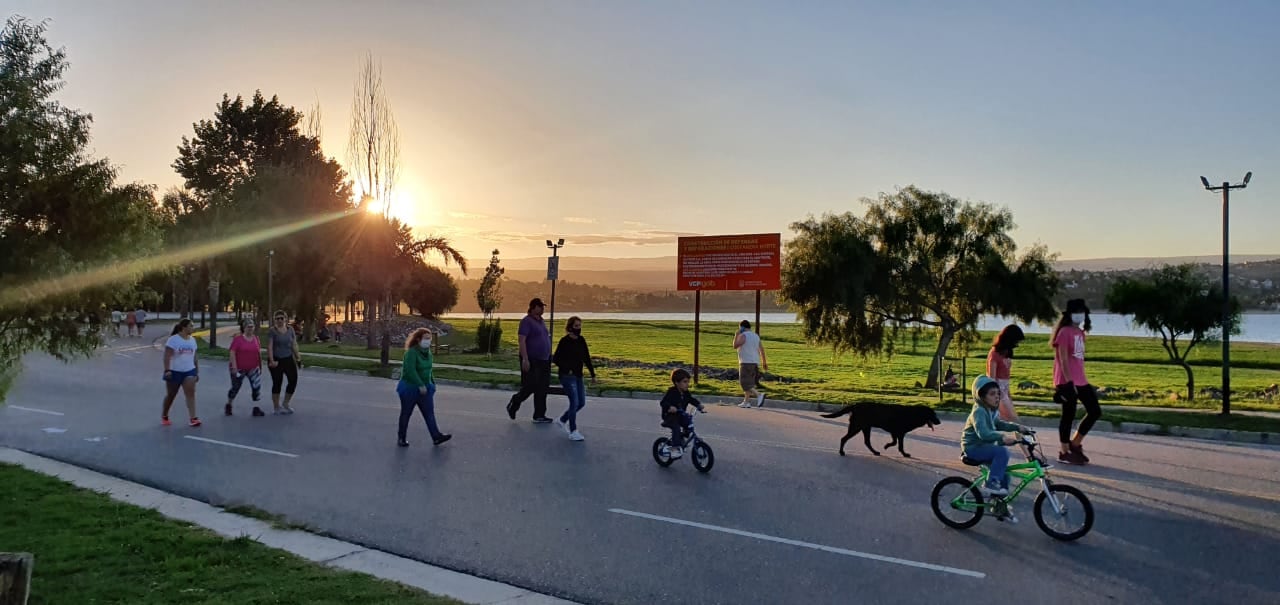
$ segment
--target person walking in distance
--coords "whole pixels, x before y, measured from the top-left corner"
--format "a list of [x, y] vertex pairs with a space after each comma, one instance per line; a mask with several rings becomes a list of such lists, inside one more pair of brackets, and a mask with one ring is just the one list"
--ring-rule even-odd
[[738, 331], [734, 338], [733, 345], [739, 359], [739, 381], [744, 393], [743, 401], [738, 406], [744, 408], [761, 407], [764, 399], [764, 393], [759, 391], [757, 386], [759, 381], [761, 369], [768, 370], [767, 360], [762, 343], [758, 335], [751, 330], [751, 323], [747, 320], [742, 320]]
[[127, 331], [127, 337], [131, 338], [135, 335], [136, 325], [136, 312], [126, 310], [124, 312]]
[[174, 328], [165, 345], [163, 360], [164, 368], [163, 379], [166, 385], [166, 394], [162, 406], [162, 426], [170, 426], [169, 413], [179, 389], [183, 390], [189, 415], [189, 426], [194, 427], [202, 426], [196, 412], [195, 390], [198, 380], [198, 362], [196, 357], [197, 345], [196, 341], [192, 336], [192, 323], [190, 319], [182, 319]]
[[[268, 336], [268, 363], [272, 381], [271, 395], [274, 414], [294, 414], [290, 402], [296, 390], [300, 357], [295, 331], [288, 325], [287, 316], [284, 311], [277, 311]], [[282, 404], [280, 397], [282, 383], [286, 377], [288, 382]]]
[[145, 311], [140, 304], [134, 312], [137, 332], [137, 337], [142, 338], [147, 319], [148, 319], [146, 311]]
[[510, 398], [506, 408], [509, 417], [514, 420], [522, 403], [532, 394], [534, 399], [534, 409], [532, 421], [539, 424], [552, 422], [550, 418], [546, 417], [546, 398], [550, 381], [551, 349], [550, 336], [546, 325], [542, 317], [545, 307], [540, 298], [535, 298], [530, 301], [528, 313], [521, 321], [518, 330], [518, 340], [521, 369], [521, 389]]
[[1010, 324], [1001, 330], [994, 340], [986, 361], [986, 375], [996, 381], [999, 387], [1001, 395], [998, 411], [999, 418], [1005, 422], [1016, 423], [1018, 419], [1011, 397], [1011, 368], [1014, 350], [1025, 338], [1024, 334], [1020, 327], [1014, 324]]
[[434, 445], [440, 445], [451, 439], [451, 435], [439, 431], [434, 411], [434, 395], [436, 391], [433, 375], [432, 333], [426, 328], [418, 328], [412, 332], [406, 340], [400, 379], [396, 389], [401, 405], [398, 427], [398, 447], [408, 447], [407, 428], [415, 407], [420, 411], [426, 423]]
[[[233, 402], [246, 378], [250, 381], [252, 402], [259, 402], [261, 391], [261, 353], [259, 341], [255, 331], [257, 321], [246, 319], [241, 324], [241, 332], [233, 337], [230, 345], [229, 366], [231, 383], [223, 413], [227, 416], [233, 415]], [[265, 415], [259, 406], [253, 405], [252, 416], [259, 417]]]
[[[1062, 405], [1063, 411], [1059, 426], [1060, 448], [1059, 461], [1068, 464], [1088, 465], [1089, 459], [1084, 453], [1082, 443], [1085, 436], [1102, 415], [1096, 392], [1089, 382], [1085, 373], [1085, 350], [1086, 334], [1091, 328], [1089, 309], [1083, 299], [1072, 299], [1067, 302], [1066, 308], [1052, 334], [1051, 343], [1054, 349], [1054, 368], [1053, 377], [1055, 388], [1054, 401]], [[1070, 435], [1077, 408], [1077, 403], [1084, 404], [1086, 415], [1076, 429], [1075, 436]]]
[[566, 335], [559, 341], [552, 359], [558, 368], [559, 380], [569, 401], [568, 409], [557, 421], [572, 441], [584, 441], [583, 435], [578, 431], [576, 421], [577, 415], [585, 405], [586, 397], [583, 372], [585, 367], [590, 373], [592, 384], [596, 381], [595, 371], [586, 341], [581, 335], [582, 322], [579, 317], [573, 316], [566, 322]]

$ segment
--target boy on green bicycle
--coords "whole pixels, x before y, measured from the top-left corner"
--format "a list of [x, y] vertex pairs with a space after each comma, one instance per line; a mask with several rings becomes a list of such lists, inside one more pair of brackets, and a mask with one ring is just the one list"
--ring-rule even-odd
[[[1020, 438], [1017, 433], [1026, 430], [1020, 425], [999, 420], [998, 413], [1001, 396], [999, 382], [985, 375], [979, 375], [972, 384], [975, 404], [963, 428], [962, 445], [962, 456], [988, 465], [990, 470], [988, 482], [981, 488], [984, 494], [1001, 496], [1008, 495], [1008, 478], [1006, 471], [1009, 461], [1009, 454], [1006, 446], [1018, 443]], [[1017, 431], [1003, 433], [999, 431]]]

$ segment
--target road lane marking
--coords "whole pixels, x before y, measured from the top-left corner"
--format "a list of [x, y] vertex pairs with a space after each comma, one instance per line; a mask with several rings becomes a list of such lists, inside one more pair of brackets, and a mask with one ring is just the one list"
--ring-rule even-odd
[[188, 435], [183, 438], [204, 442], [237, 448], [269, 454], [292, 458], [297, 458], [299, 455], [256, 447], [211, 439], [195, 436]]
[[65, 414], [61, 412], [40, 409], [14, 405], [10, 405], [9, 407], [13, 409], [35, 413], [38, 413], [56, 416], [64, 416]]
[[713, 525], [622, 509], [610, 508], [609, 512], [619, 514], [690, 527], [720, 532], [772, 542], [807, 548], [837, 554], [906, 566], [981, 579], [985, 578], [986, 573], [874, 554], [762, 534]]
[[67, 429], [63, 428], [53, 427], [47, 427], [41, 430], [49, 434], [59, 434], [67, 432]]

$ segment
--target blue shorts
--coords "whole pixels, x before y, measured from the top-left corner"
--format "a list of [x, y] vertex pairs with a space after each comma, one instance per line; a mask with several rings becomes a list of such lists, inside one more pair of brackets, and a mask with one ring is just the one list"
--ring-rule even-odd
[[170, 383], [181, 384], [189, 377], [198, 377], [198, 369], [194, 369], [187, 372], [171, 371], [168, 376], [164, 378], [165, 381]]

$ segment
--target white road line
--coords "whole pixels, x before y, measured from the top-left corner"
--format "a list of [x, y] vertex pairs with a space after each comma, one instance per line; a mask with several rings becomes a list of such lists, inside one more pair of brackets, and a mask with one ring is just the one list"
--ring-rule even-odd
[[772, 542], [807, 548], [832, 553], [941, 572], [981, 579], [985, 578], [986, 573], [939, 565], [851, 550], [773, 536], [713, 525], [615, 508], [610, 508], [608, 512], [719, 532]]
[[233, 443], [211, 439], [195, 436], [187, 435], [183, 438], [204, 442], [242, 449], [291, 458], [297, 458], [299, 455], [283, 452]]
[[54, 411], [38, 409], [15, 405], [10, 405], [9, 407], [13, 409], [56, 416], [64, 416], [64, 413]]

